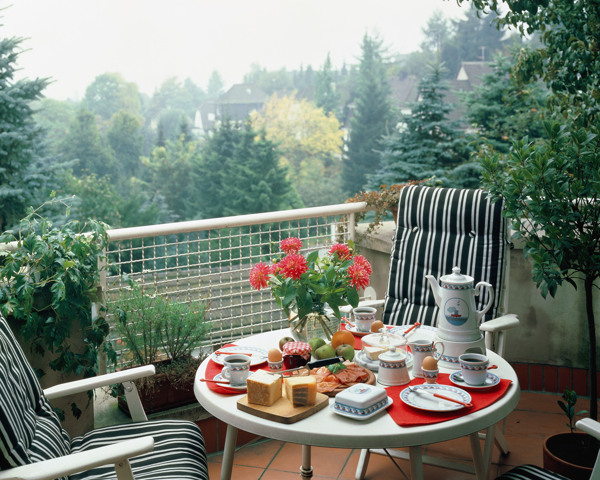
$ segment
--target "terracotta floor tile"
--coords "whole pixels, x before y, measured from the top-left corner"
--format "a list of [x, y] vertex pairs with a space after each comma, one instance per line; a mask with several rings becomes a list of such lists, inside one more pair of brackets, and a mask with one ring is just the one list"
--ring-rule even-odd
[[505, 435], [521, 435], [536, 438], [544, 438], [549, 435], [562, 430], [565, 423], [563, 415], [555, 414], [541, 413], [533, 411], [526, 411], [516, 410], [510, 414], [506, 419], [505, 430]]
[[505, 435], [510, 447], [510, 451], [508, 455], [502, 457], [502, 465], [506, 465], [515, 466], [525, 464], [529, 464], [542, 465], [542, 452], [543, 438], [535, 438], [518, 435], [519, 436]]
[[[261, 479], [265, 468], [260, 468], [234, 465], [232, 471], [232, 478], [236, 480], [257, 480]], [[216, 463], [208, 463], [209, 476], [209, 480], [219, 480], [220, 478], [221, 465]]]
[[561, 397], [561, 395], [553, 393], [554, 394], [549, 394], [529, 392], [521, 392], [521, 396], [516, 410], [521, 410], [539, 412], [556, 413], [560, 413], [560, 411], [557, 402]]
[[234, 462], [237, 465], [251, 466], [264, 468], [270, 465], [285, 442], [277, 441], [271, 441], [261, 440], [255, 443], [244, 447], [235, 452]]

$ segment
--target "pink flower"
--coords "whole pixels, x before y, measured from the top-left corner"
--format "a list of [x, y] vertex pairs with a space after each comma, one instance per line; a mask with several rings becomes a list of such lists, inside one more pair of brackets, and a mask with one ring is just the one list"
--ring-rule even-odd
[[366, 268], [362, 265], [354, 263], [348, 267], [348, 274], [350, 278], [350, 284], [355, 288], [366, 288], [369, 284], [369, 274]]
[[250, 273], [249, 280], [250, 284], [257, 290], [259, 290], [262, 288], [266, 288], [268, 284], [268, 278], [271, 272], [270, 266], [266, 263], [260, 262], [255, 265], [252, 269]]
[[279, 267], [280, 271], [284, 277], [293, 279], [298, 280], [304, 272], [305, 273], [308, 269], [307, 262], [305, 258], [301, 255], [297, 254], [291, 254], [279, 261]]
[[337, 254], [338, 258], [343, 261], [349, 259], [352, 255], [348, 246], [344, 244], [335, 244], [330, 248], [329, 253], [330, 255]]
[[281, 242], [280, 247], [282, 251], [289, 255], [298, 253], [302, 247], [303, 243], [299, 238], [292, 237], [285, 239]]
[[364, 256], [360, 255], [356, 255], [354, 258], [354, 264], [358, 265], [365, 269], [369, 277], [372, 273], [372, 268], [369, 262]]

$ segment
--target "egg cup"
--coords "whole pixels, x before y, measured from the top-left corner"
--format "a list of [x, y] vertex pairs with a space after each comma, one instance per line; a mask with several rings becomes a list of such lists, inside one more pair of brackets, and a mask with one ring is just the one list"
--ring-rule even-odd
[[268, 364], [270, 370], [275, 371], [281, 370], [283, 367], [283, 360], [275, 362], [273, 362], [269, 361]]
[[422, 375], [425, 380], [425, 382], [429, 384], [435, 384], [439, 375], [439, 369], [427, 370], [429, 369], [422, 368]]

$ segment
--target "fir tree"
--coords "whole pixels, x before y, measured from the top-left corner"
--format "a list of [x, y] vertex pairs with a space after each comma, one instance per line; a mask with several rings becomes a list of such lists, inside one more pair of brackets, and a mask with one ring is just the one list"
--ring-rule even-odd
[[442, 80], [443, 66], [430, 66], [430, 72], [422, 78], [419, 84], [419, 101], [412, 104], [410, 114], [404, 117], [404, 126], [385, 138], [381, 170], [369, 177], [369, 188], [377, 188], [382, 184], [404, 183], [410, 180], [421, 180], [437, 177], [438, 181], [448, 186], [454, 183], [447, 178], [454, 168], [462, 164], [468, 159], [467, 142], [455, 123], [446, 118], [453, 108], [444, 101], [444, 92], [448, 89]]
[[362, 189], [366, 183], [367, 175], [378, 170], [380, 163], [380, 156], [377, 152], [380, 147], [380, 141], [389, 129], [392, 118], [392, 110], [390, 98], [391, 90], [386, 75], [381, 41], [365, 34], [361, 47], [362, 51], [357, 84], [354, 99], [354, 108], [350, 124], [350, 129], [347, 153], [343, 161], [342, 177], [344, 189], [348, 195], [353, 195]]
[[339, 92], [336, 88], [331, 64], [330, 55], [328, 54], [322, 69], [317, 75], [315, 87], [315, 104], [319, 107], [321, 107], [326, 114], [333, 113], [337, 116], [337, 111], [341, 97]]
[[43, 132], [35, 124], [33, 117], [34, 112], [30, 102], [41, 98], [42, 92], [48, 83], [47, 79], [28, 79], [14, 80], [16, 65], [22, 40], [17, 38], [0, 38], [0, 229], [4, 230], [7, 226], [13, 226], [25, 213], [27, 207], [41, 203], [35, 194], [45, 196], [50, 169], [45, 167], [50, 163], [48, 159], [44, 159], [42, 150], [44, 142]]

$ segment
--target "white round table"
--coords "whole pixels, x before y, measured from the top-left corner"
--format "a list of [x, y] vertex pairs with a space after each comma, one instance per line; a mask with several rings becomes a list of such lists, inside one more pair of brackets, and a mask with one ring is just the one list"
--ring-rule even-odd
[[[205, 382], [199, 381], [204, 375], [209, 359], [205, 360], [198, 369], [194, 386], [195, 395], [200, 404], [211, 414], [228, 425], [223, 456], [221, 480], [230, 479], [238, 429], [264, 437], [303, 445], [302, 475], [309, 478], [312, 474], [310, 463], [310, 446], [332, 447], [353, 449], [410, 447], [411, 477], [417, 480], [422, 478], [421, 446], [470, 435], [477, 478], [486, 478], [491, 459], [494, 425], [508, 415], [517, 405], [520, 395], [519, 383], [515, 371], [503, 358], [488, 350], [490, 362], [498, 366], [495, 375], [513, 381], [505, 394], [488, 407], [452, 420], [424, 426], [401, 427], [385, 412], [366, 420], [358, 421], [338, 415], [329, 408], [322, 409], [309, 417], [292, 424], [285, 424], [272, 421], [238, 410], [237, 401], [241, 395], [224, 395], [211, 391]], [[256, 335], [236, 341], [236, 345], [250, 345], [267, 349], [275, 347], [282, 336], [289, 336], [288, 328]], [[478, 437], [480, 430], [486, 430], [486, 442], [482, 453]], [[452, 372], [441, 367], [440, 371]], [[398, 397], [393, 401], [402, 401]], [[331, 397], [330, 404], [335, 400]]]

